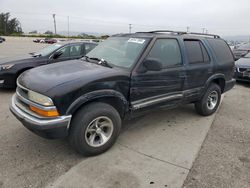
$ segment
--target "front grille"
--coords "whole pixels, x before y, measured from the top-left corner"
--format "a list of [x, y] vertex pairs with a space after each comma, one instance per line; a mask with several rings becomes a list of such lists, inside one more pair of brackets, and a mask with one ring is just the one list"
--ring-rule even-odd
[[247, 71], [247, 68], [238, 68], [239, 72], [242, 72]]
[[16, 90], [17, 93], [23, 97], [27, 99], [28, 99], [28, 90], [20, 87], [19, 85]]

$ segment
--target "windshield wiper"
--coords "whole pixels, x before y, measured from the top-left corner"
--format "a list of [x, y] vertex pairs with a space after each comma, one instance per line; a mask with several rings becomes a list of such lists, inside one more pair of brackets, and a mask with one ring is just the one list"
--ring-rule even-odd
[[97, 64], [105, 66], [111, 68], [113, 68], [106, 60], [94, 57], [92, 57], [84, 56], [87, 61], [91, 60], [98, 61], [98, 63]]

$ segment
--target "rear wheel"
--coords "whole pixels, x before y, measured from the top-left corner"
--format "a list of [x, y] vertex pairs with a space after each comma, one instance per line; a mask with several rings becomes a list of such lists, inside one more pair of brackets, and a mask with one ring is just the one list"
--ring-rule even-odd
[[217, 109], [220, 103], [221, 97], [221, 89], [217, 84], [213, 83], [208, 87], [208, 88], [206, 92], [200, 100], [195, 103], [195, 107], [198, 114], [205, 116], [207, 116], [213, 114]]
[[79, 110], [75, 116], [72, 121], [69, 138], [70, 143], [76, 151], [82, 154], [87, 156], [96, 155], [104, 152], [110, 148], [115, 142], [119, 134], [121, 126], [121, 119], [119, 114], [116, 109], [115, 109], [110, 105], [105, 103], [101, 103], [91, 103]]

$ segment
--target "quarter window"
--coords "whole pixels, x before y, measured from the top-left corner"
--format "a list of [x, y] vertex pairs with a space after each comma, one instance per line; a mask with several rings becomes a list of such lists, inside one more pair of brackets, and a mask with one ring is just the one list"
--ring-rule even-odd
[[225, 64], [234, 62], [234, 58], [232, 53], [229, 47], [224, 40], [220, 39], [209, 39], [207, 40], [210, 45], [212, 48], [215, 54], [217, 59], [220, 64]]
[[163, 68], [177, 66], [182, 64], [182, 61], [180, 49], [178, 43], [176, 39], [157, 39], [155, 43], [148, 56], [148, 58], [153, 58], [158, 60], [163, 64]]
[[196, 40], [185, 40], [184, 42], [187, 53], [188, 59], [190, 64], [201, 63], [206, 63], [210, 61], [209, 56], [207, 52], [207, 51], [204, 46], [200, 41]]

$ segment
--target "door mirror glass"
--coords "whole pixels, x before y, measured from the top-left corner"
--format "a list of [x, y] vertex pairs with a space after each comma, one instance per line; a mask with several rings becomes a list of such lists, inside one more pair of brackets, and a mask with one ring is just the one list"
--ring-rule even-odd
[[149, 71], [158, 71], [162, 70], [163, 66], [163, 65], [158, 59], [152, 58], [148, 58], [144, 60], [143, 64], [145, 68]]

